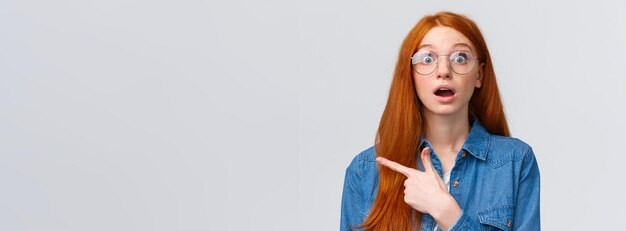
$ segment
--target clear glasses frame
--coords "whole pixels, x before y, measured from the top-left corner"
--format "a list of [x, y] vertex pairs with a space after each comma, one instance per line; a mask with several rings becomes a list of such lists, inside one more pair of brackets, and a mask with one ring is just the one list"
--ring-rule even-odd
[[419, 51], [415, 52], [411, 58], [412, 68], [414, 70], [421, 75], [427, 75], [431, 74], [438, 69], [439, 56], [448, 56], [448, 65], [452, 71], [458, 74], [463, 75], [468, 73], [472, 71], [478, 61], [476, 56], [471, 51], [463, 50], [458, 50], [446, 55], [440, 55], [430, 51]]

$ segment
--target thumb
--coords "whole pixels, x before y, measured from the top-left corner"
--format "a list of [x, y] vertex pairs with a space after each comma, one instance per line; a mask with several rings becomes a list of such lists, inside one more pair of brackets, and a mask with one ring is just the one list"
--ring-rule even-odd
[[432, 164], [430, 156], [430, 149], [431, 148], [427, 147], [423, 149], [421, 153], [421, 157], [425, 172], [436, 172]]
[[430, 148], [426, 147], [426, 148], [422, 150], [421, 157], [425, 172], [429, 172], [433, 174], [437, 180], [437, 181], [439, 185], [443, 190], [447, 190], [447, 186], [443, 180], [435, 170], [430, 157]]

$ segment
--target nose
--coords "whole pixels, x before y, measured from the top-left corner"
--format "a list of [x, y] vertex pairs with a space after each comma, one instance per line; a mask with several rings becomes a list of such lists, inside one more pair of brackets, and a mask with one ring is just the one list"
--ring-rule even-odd
[[437, 64], [438, 65], [436, 73], [436, 77], [445, 79], [446, 78], [451, 78], [450, 67], [449, 62], [451, 62], [447, 59], [443, 59], [442, 57]]

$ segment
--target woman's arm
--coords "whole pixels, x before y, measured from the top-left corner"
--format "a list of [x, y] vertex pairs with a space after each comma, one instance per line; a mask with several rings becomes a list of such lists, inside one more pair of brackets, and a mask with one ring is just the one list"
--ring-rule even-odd
[[517, 198], [515, 217], [513, 223], [514, 230], [540, 230], [540, 175], [538, 165], [532, 149], [529, 149], [527, 155], [523, 161]]
[[360, 172], [358, 156], [353, 159], [351, 163], [346, 170], [342, 196], [340, 230], [353, 230], [352, 227], [360, 225], [363, 221], [363, 208], [365, 201], [359, 186], [360, 178]]

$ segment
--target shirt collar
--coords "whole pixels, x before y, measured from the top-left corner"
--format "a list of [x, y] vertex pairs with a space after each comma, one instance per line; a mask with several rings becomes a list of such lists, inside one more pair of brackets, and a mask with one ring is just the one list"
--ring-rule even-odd
[[[473, 119], [472, 126], [468, 135], [461, 149], [466, 151], [475, 157], [481, 160], [485, 160], [489, 146], [490, 134], [482, 125], [477, 119]], [[423, 136], [421, 139], [420, 146], [423, 147], [427, 143], [428, 147], [430, 144]]]

